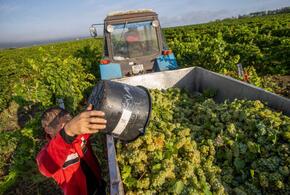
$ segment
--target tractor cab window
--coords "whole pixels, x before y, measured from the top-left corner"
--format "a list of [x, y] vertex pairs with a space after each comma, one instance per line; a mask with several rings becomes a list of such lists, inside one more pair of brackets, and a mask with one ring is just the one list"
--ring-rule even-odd
[[130, 58], [134, 58], [138, 57], [151, 55], [158, 54], [159, 50], [156, 28], [152, 26], [152, 21], [146, 21], [144, 22], [126, 23], [122, 24], [118, 24], [110, 26], [113, 54], [115, 60], [122, 60]]

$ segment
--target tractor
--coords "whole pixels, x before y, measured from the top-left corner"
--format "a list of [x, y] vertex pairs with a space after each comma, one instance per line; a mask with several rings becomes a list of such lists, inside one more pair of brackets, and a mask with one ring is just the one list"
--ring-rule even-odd
[[102, 24], [92, 24], [90, 28], [91, 36], [96, 38], [98, 36], [96, 27], [99, 25], [103, 25], [104, 29], [103, 33], [104, 41], [104, 51], [103, 58], [100, 62], [99, 69], [100, 67], [100, 75], [102, 80], [109, 80], [154, 72], [158, 72], [168, 70], [173, 70], [178, 68], [175, 56], [165, 43], [157, 13], [151, 10], [136, 10], [132, 11], [109, 13]]

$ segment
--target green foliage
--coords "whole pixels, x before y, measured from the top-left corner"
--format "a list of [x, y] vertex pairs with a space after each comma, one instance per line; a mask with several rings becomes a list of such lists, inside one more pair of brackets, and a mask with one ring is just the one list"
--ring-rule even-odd
[[[59, 91], [54, 94], [48, 92], [49, 88], [48, 84], [52, 83], [52, 81], [44, 84], [38, 80], [37, 84], [35, 77], [39, 77], [39, 75], [33, 75], [38, 73], [42, 69], [36, 70], [36, 66], [40, 66], [48, 71], [51, 76], [58, 68], [59, 65], [63, 69], [61, 70], [66, 72], [66, 76], [70, 73], [66, 71], [74, 71], [71, 73], [75, 74], [75, 71], [80, 71], [81, 76], [73, 75], [74, 79], [81, 79], [81, 84], [76, 85], [75, 81], [71, 81], [74, 85], [74, 89], [69, 93], [79, 96], [76, 98], [67, 97], [71, 102], [75, 102], [80, 98], [78, 90], [82, 92], [82, 88], [78, 89], [84, 84], [83, 80], [92, 82], [99, 77], [97, 63], [100, 58], [100, 54], [102, 53], [102, 40], [86, 39], [85, 40], [51, 44], [43, 46], [38, 46], [27, 48], [21, 48], [13, 50], [4, 50], [0, 52], [0, 112], [7, 107], [16, 94], [23, 93], [15, 90], [26, 90], [23, 88], [29, 88], [26, 86], [14, 88], [14, 84], [28, 84], [32, 83], [34, 87], [31, 91], [39, 90], [40, 96], [47, 106], [51, 100], [51, 105], [56, 103], [52, 96], [57, 96], [61, 95]], [[95, 78], [89, 75], [89, 80], [84, 78], [84, 73], [89, 74], [93, 74]], [[24, 98], [17, 97], [18, 102], [27, 103]], [[37, 95], [33, 94], [32, 100], [37, 101]], [[46, 63], [50, 63], [50, 67], [56, 70], [51, 70], [46, 66]], [[68, 67], [71, 62], [74, 68], [65, 67], [67, 63]], [[61, 86], [57, 84], [61, 81], [57, 80], [55, 88], [59, 87]], [[48, 97], [44, 98], [44, 94], [48, 94]], [[70, 76], [64, 79], [70, 79], [71, 75]], [[55, 73], [52, 78], [56, 77]], [[84, 67], [80, 69], [80, 65]], [[75, 108], [74, 104], [71, 108]]]
[[235, 70], [236, 63], [242, 63], [245, 67], [252, 66], [257, 70], [259, 74], [290, 74], [289, 57], [290, 53], [289, 31], [290, 13], [271, 16], [258, 17], [238, 19], [231, 19], [203, 24], [170, 28], [164, 29], [164, 33], [170, 47], [173, 51], [177, 58], [178, 62], [181, 66], [200, 66], [218, 72], [225, 68], [230, 71]]
[[56, 98], [62, 98], [65, 100], [66, 106], [69, 110], [75, 110], [80, 102], [83, 98], [83, 91], [87, 88], [91, 86], [90, 81], [94, 79], [94, 76], [85, 72], [80, 59], [76, 59], [71, 56], [64, 59], [58, 57], [54, 57], [46, 53], [41, 59], [37, 60], [29, 59], [29, 66], [30, 72], [25, 76], [29, 77], [30, 75], [34, 75], [27, 80], [23, 80], [18, 83], [16, 83], [13, 89], [14, 93], [13, 95], [17, 98], [21, 97], [23, 99], [27, 102], [40, 103], [46, 107], [52, 105], [55, 101]]
[[5, 166], [6, 168], [9, 164], [13, 153], [17, 146], [18, 141], [15, 137], [13, 133], [11, 132], [6, 133], [0, 132], [0, 141], [1, 139], [0, 147], [0, 154], [2, 161], [1, 159], [0, 166], [0, 176], [6, 175], [5, 174]]
[[[0, 132], [1, 165], [0, 170], [6, 172], [4, 175], [1, 175], [0, 186], [0, 194], [2, 194], [11, 188], [19, 182], [19, 180], [23, 182], [29, 180], [34, 179], [34, 184], [38, 183], [43, 182], [43, 178], [41, 178], [38, 172], [37, 166], [35, 162], [35, 157], [41, 146], [42, 145], [39, 139], [42, 131], [39, 124], [39, 115], [31, 121], [21, 131], [7, 132]], [[25, 186], [21, 187], [25, 189]]]
[[157, 194], [161, 193], [184, 194], [231, 194], [235, 193], [242, 194], [289, 194], [290, 190], [289, 179], [289, 171], [290, 167], [289, 152], [290, 118], [279, 113], [271, 110], [259, 101], [236, 100], [232, 102], [226, 102], [219, 104], [203, 96], [192, 97], [178, 89], [169, 89], [165, 91], [151, 90], [152, 102], [152, 112], [150, 124], [145, 135], [128, 144], [117, 142], [117, 157], [123, 182], [125, 186], [126, 194]]
[[[249, 82], [251, 84], [269, 91], [272, 92], [280, 90], [280, 87], [275, 84], [272, 80], [267, 77], [268, 76], [262, 77], [258, 76], [258, 75], [255, 68], [253, 66], [249, 66], [245, 68], [244, 69], [244, 73], [248, 75], [248, 81], [245, 82]], [[230, 71], [227, 69], [224, 68], [219, 72], [225, 75], [230, 76], [236, 79], [244, 81], [243, 80], [245, 79], [238, 76], [237, 71]]]
[[81, 48], [75, 52], [74, 57], [81, 59], [81, 62], [86, 72], [93, 74], [96, 78], [97, 80], [99, 77], [99, 68], [98, 66], [103, 54], [103, 45], [101, 44], [90, 44], [92, 45], [83, 46], [85, 47]]
[[[270, 91], [280, 92], [282, 89], [271, 81], [267, 75], [275, 74], [288, 75], [290, 74], [289, 58], [290, 54], [289, 30], [290, 20], [290, 13], [271, 16], [236, 19], [231, 19], [203, 24], [180, 27], [168, 28], [163, 30], [169, 46], [173, 51], [177, 59], [178, 63], [181, 67], [198, 66], [217, 72], [231, 76], [238, 79], [244, 79], [238, 77], [237, 64], [241, 63], [250, 77], [248, 82], [252, 84]], [[266, 75], [266, 78], [261, 77]]]
[[235, 70], [236, 66], [240, 59], [238, 55], [232, 55], [227, 51], [226, 46], [227, 48], [227, 43], [223, 40], [222, 33], [219, 32], [216, 36], [212, 36], [205, 35], [201, 37], [196, 35], [195, 33], [189, 34], [186, 35], [186, 38], [179, 40], [175, 38], [173, 41], [169, 41], [168, 45], [173, 49], [175, 55], [180, 65], [187, 67], [190, 66], [199, 66], [204, 67], [210, 70], [217, 71], [217, 72], [223, 68], [231, 70]]

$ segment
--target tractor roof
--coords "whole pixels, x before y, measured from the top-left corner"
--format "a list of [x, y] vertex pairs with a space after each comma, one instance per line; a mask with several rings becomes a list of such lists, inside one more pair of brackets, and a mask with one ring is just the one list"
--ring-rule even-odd
[[151, 9], [141, 9], [137, 10], [121, 11], [119, 11], [109, 13], [105, 19], [105, 21], [120, 20], [124, 19], [128, 19], [142, 17], [153, 16], [157, 16], [157, 14]]
[[123, 15], [137, 13], [153, 12], [155, 12], [151, 9], [140, 9], [136, 10], [132, 10], [122, 11], [117, 11], [111, 12], [106, 16], [110, 16]]

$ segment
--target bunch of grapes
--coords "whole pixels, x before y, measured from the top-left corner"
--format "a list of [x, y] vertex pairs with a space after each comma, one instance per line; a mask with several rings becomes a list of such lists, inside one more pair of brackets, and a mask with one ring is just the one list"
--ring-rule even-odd
[[290, 118], [278, 112], [272, 111], [259, 101], [237, 100], [220, 104], [216, 103], [211, 99], [201, 95], [197, 96], [191, 96], [187, 93], [176, 88], [172, 88], [165, 91], [151, 90], [152, 102], [152, 113], [150, 123], [144, 136], [129, 144], [117, 142], [117, 157], [126, 194], [233, 194], [257, 194], [290, 193], [290, 153], [289, 149], [290, 137]]

